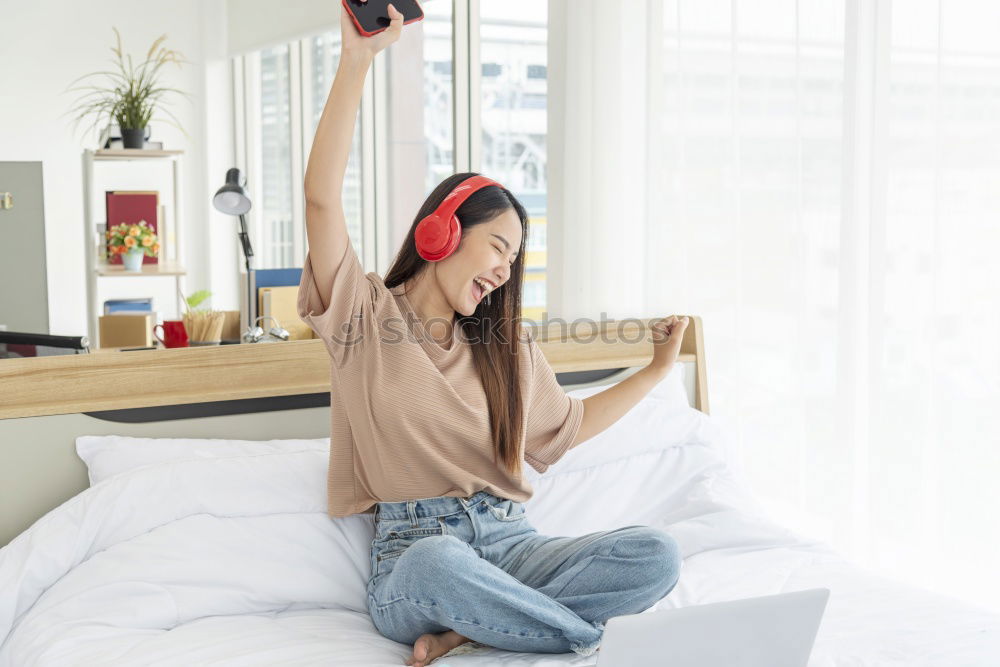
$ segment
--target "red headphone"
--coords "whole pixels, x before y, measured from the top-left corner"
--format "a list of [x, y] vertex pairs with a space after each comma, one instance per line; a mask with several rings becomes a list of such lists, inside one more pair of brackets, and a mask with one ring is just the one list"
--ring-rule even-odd
[[499, 183], [480, 174], [464, 180], [451, 191], [434, 211], [419, 222], [414, 232], [414, 237], [417, 253], [427, 261], [439, 261], [447, 257], [458, 247], [461, 237], [461, 224], [455, 213], [468, 197], [483, 187], [494, 185], [502, 187]]

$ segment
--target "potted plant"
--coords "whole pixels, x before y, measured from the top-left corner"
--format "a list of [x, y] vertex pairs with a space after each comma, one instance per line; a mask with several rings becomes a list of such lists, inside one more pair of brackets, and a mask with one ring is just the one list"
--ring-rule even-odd
[[160, 82], [161, 68], [168, 63], [175, 63], [180, 67], [185, 61], [181, 53], [161, 46], [167, 36], [163, 34], [153, 42], [144, 61], [134, 66], [132, 56], [123, 54], [120, 33], [113, 27], [116, 37], [116, 46], [111, 49], [115, 56], [113, 70], [95, 72], [84, 75], [73, 81], [71, 85], [91, 77], [106, 77], [105, 86], [89, 85], [70, 87], [74, 91], [87, 91], [78, 99], [72, 112], [77, 112], [74, 121], [75, 125], [87, 117], [95, 118], [89, 129], [94, 129], [103, 121], [117, 124], [121, 130], [124, 148], [143, 148], [149, 123], [161, 111], [169, 117], [162, 120], [176, 127], [187, 136], [186, 132], [172, 112], [163, 106], [163, 97], [171, 92], [190, 98], [188, 94], [175, 88], [163, 86]]
[[122, 255], [122, 259], [125, 270], [134, 272], [142, 270], [143, 256], [158, 257], [160, 246], [157, 236], [145, 220], [141, 220], [135, 224], [122, 223], [109, 229], [106, 233], [108, 244], [108, 253]]

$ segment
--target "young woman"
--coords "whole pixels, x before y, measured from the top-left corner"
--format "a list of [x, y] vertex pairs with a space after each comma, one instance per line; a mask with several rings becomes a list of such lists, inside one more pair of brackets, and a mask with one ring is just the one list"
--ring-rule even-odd
[[[542, 472], [571, 448], [614, 424], [664, 377], [676, 360], [687, 318], [667, 317], [654, 325], [654, 358], [650, 364], [617, 385], [584, 400], [567, 396], [534, 341], [524, 335], [519, 325], [527, 213], [509, 190], [477, 174], [461, 173], [447, 178], [428, 196], [385, 278], [363, 271], [346, 231], [341, 192], [365, 76], [375, 54], [399, 38], [403, 16], [391, 7], [391, 27], [374, 37], [362, 37], [342, 8], [342, 50], [339, 66], [314, 138], [305, 177], [308, 250], [298, 294], [298, 313], [323, 340], [331, 356], [331, 441], [328, 492], [331, 517], [372, 511], [375, 533], [370, 552], [371, 574], [367, 584], [368, 607], [376, 628], [385, 636], [414, 646], [406, 665], [420, 667], [469, 640], [514, 651], [593, 654], [609, 617], [644, 611], [668, 594], [678, 581], [681, 562], [676, 541], [664, 532], [640, 525], [573, 537], [540, 536], [527, 520], [523, 509], [533, 490], [521, 476], [523, 460]], [[443, 257], [428, 256], [416, 224], [446, 201], [459, 202], [460, 242]]]

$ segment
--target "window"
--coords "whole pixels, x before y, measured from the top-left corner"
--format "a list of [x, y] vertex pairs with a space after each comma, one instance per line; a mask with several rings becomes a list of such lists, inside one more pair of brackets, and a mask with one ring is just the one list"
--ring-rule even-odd
[[482, 0], [479, 37], [481, 62], [497, 65], [496, 76], [486, 77], [486, 65], [480, 85], [482, 172], [502, 182], [526, 207], [530, 219], [525, 251], [525, 278], [522, 315], [527, 319], [541, 320], [546, 307], [545, 278], [546, 173], [547, 97], [546, 67], [547, 63], [547, 3], [532, 0]]
[[[393, 249], [397, 249], [420, 204], [439, 182], [456, 171], [453, 152], [454, 142], [454, 79], [452, 55], [453, 35], [452, 3], [445, 0], [426, 0], [421, 4], [425, 14], [421, 54], [417, 54], [424, 63], [423, 114], [423, 136], [425, 140], [423, 195], [417, 203], [406, 202], [408, 215], [401, 216], [406, 228], [395, 236], [398, 240]], [[400, 112], [412, 108], [412, 100], [401, 100]], [[413, 130], [421, 129], [419, 124]]]
[[[525, 274], [524, 286], [522, 303], [523, 309], [532, 309], [544, 307], [546, 286], [545, 278], [543, 273], [530, 272]], [[525, 317], [531, 317], [526, 315]]]
[[[340, 32], [328, 32], [306, 40], [306, 47], [302, 54], [302, 69], [305, 81], [303, 88], [303, 107], [306, 117], [306, 132], [303, 141], [303, 174], [316, 128], [325, 105], [339, 63], [340, 51]], [[346, 224], [355, 250], [359, 257], [364, 257], [362, 245], [363, 234], [362, 225], [362, 212], [361, 133], [363, 120], [359, 111], [359, 115], [355, 122], [355, 132], [344, 180], [342, 195]]]
[[383, 214], [378, 222], [380, 267], [388, 269], [428, 194], [446, 177], [455, 173], [455, 71], [453, 60], [453, 9], [451, 0], [426, 0], [421, 3], [425, 18], [406, 27], [411, 32], [385, 52], [385, 76], [375, 87], [376, 106], [386, 115], [384, 125], [377, 127], [375, 153], [385, 159], [377, 165], [376, 188], [380, 193], [377, 200]]
[[250, 216], [256, 268], [272, 268], [290, 265], [294, 261], [292, 208], [291, 159], [289, 46], [285, 45], [260, 51], [252, 69], [258, 84], [259, 99], [255, 115], [256, 125], [259, 129], [259, 141], [255, 142], [257, 149], [252, 157], [259, 182], [250, 185], [255, 196], [253, 202], [258, 209], [257, 214]]
[[[543, 4], [527, 0], [482, 0], [479, 17], [469, 16], [467, 5], [456, 18], [452, 0], [427, 0], [421, 3], [425, 19], [407, 26], [408, 35], [379, 56], [366, 81], [365, 99], [359, 111], [342, 194], [347, 224], [355, 251], [370, 270], [385, 271], [427, 195], [445, 178], [458, 171], [478, 171], [500, 180], [525, 204], [531, 216], [526, 257], [525, 311], [529, 317], [539, 317], [545, 305], [545, 183], [547, 7]], [[314, 134], [339, 64], [340, 29], [332, 30], [235, 58], [234, 74], [245, 132], [239, 139], [253, 205], [249, 217], [258, 268], [298, 267], [304, 260], [306, 244], [302, 182]], [[473, 72], [454, 67], [455, 23], [464, 31], [460, 41], [479, 49], [478, 64]], [[456, 135], [456, 118], [460, 118], [462, 134]], [[469, 23], [481, 26], [473, 35]]]

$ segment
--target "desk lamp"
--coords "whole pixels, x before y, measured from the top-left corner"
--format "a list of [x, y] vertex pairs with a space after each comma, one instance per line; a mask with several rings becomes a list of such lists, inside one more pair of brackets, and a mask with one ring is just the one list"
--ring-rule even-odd
[[220, 212], [239, 217], [240, 227], [238, 234], [244, 254], [247, 273], [247, 321], [248, 325], [243, 337], [246, 342], [256, 342], [264, 332], [257, 332], [255, 303], [253, 297], [253, 289], [255, 278], [252, 268], [253, 251], [246, 228], [245, 214], [251, 209], [251, 202], [245, 190], [246, 179], [238, 168], [229, 168], [226, 174], [226, 182], [216, 193], [213, 198], [213, 205]]

